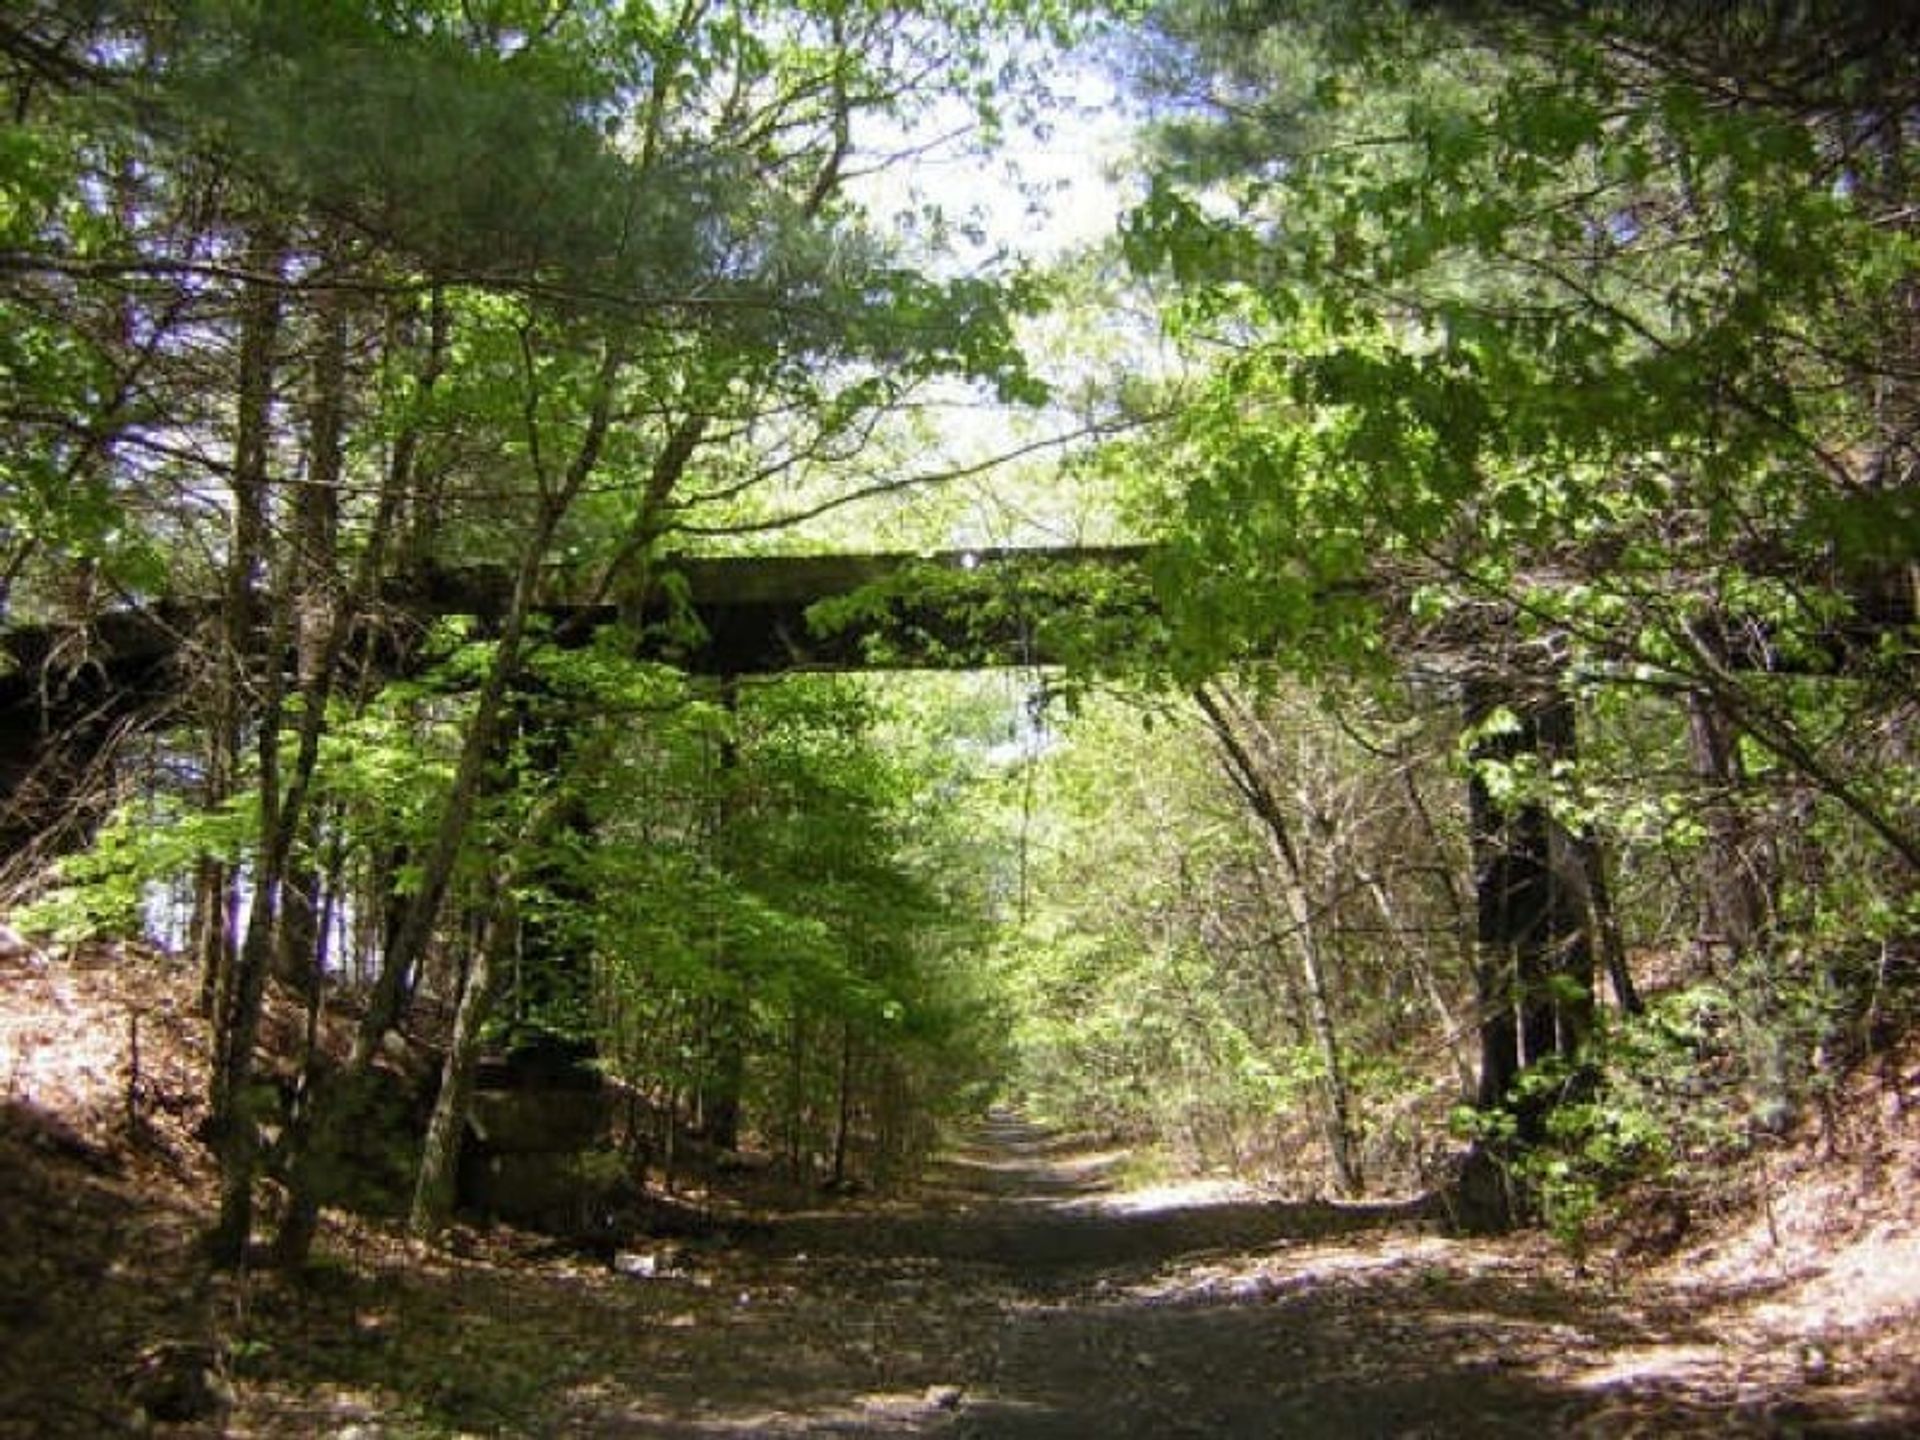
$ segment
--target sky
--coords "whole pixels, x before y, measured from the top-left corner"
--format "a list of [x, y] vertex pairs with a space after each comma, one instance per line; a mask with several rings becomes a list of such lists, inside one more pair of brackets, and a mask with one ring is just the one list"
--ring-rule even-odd
[[[957, 95], [930, 108], [912, 129], [870, 122], [855, 138], [870, 167], [855, 165], [849, 188], [880, 229], [912, 248], [934, 240], [929, 211], [944, 217], [950, 252], [933, 259], [935, 271], [956, 275], [989, 274], [1024, 263], [1042, 267], [1109, 240], [1133, 195], [1122, 179], [1131, 123], [1126, 104], [1113, 80], [1093, 58], [1068, 56], [1043, 67], [1053, 95], [1029, 117], [1009, 117], [1001, 144], [982, 154], [967, 101]], [[982, 545], [1071, 543], [1089, 538], [1074, 517], [1064, 488], [1034, 483], [1034, 470], [1050, 465], [1060, 452], [1043, 450], [1031, 463], [978, 476], [925, 501], [948, 512], [945, 544], [956, 549]], [[1064, 411], [1015, 411], [954, 387], [936, 425], [938, 439], [921, 458], [927, 470], [970, 464], [1043, 438], [1075, 431], [1083, 420]], [[1075, 376], [1057, 371], [1061, 321], [1044, 318], [1022, 336], [1038, 368], [1068, 386]], [[871, 156], [912, 155], [913, 159], [875, 169]], [[955, 489], [971, 498], [956, 504]]]
[[870, 116], [855, 141], [866, 157], [914, 154], [912, 161], [868, 170], [853, 181], [852, 192], [884, 228], [932, 203], [956, 222], [978, 220], [979, 240], [960, 246], [960, 265], [987, 263], [1001, 249], [1035, 260], [1049, 260], [1110, 235], [1126, 199], [1112, 172], [1126, 149], [1129, 122], [1118, 88], [1093, 58], [1068, 54], [1046, 68], [1051, 94], [1033, 117], [1009, 117], [1006, 137], [993, 154], [980, 155], [970, 104], [958, 94], [933, 106], [908, 130]]

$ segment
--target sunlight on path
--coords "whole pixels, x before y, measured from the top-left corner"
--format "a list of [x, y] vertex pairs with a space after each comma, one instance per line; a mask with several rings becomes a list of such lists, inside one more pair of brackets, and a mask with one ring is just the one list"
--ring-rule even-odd
[[1055, 1205], [1064, 1199], [1108, 1193], [1113, 1185], [1112, 1172], [1129, 1157], [1124, 1148], [1092, 1149], [1040, 1128], [1011, 1111], [996, 1107], [961, 1144], [935, 1167], [928, 1188], [932, 1194], [964, 1202], [969, 1198]]
[[[1057, 1136], [1008, 1111], [992, 1111], [941, 1161], [921, 1202], [791, 1217], [758, 1243], [778, 1305], [758, 1311], [759, 1332], [736, 1331], [737, 1361], [762, 1378], [785, 1377], [759, 1404], [640, 1434], [933, 1434], [987, 1437], [1227, 1435], [1312, 1437], [1561, 1434], [1618, 1396], [1570, 1384], [1579, 1362], [1631, 1344], [1669, 1344], [1669, 1335], [1592, 1305], [1589, 1296], [1552, 1278], [1537, 1253], [1443, 1239], [1415, 1206], [1295, 1204], [1264, 1199], [1247, 1187], [1209, 1183], [1124, 1191], [1117, 1180], [1126, 1152]], [[1726, 1433], [1722, 1415], [1698, 1433]]]
[[[1662, 1289], [1580, 1275], [1540, 1237], [1465, 1241], [1448, 1236], [1416, 1206], [1300, 1204], [1206, 1187], [1123, 1188], [1125, 1153], [1050, 1133], [1009, 1112], [993, 1112], [963, 1137], [912, 1201], [871, 1199], [767, 1219], [751, 1231], [658, 1244], [647, 1267], [614, 1268], [587, 1256], [533, 1266], [449, 1261], [435, 1268], [400, 1248], [363, 1290], [322, 1291], [300, 1302], [341, 1307], [334, 1322], [307, 1325], [308, 1336], [340, 1336], [338, 1351], [308, 1346], [318, 1384], [257, 1397], [252, 1434], [344, 1434], [365, 1415], [364, 1436], [457, 1433], [376, 1428], [392, 1402], [357, 1377], [368, 1345], [416, 1346], [405, 1372], [448, 1376], [434, 1403], [461, 1416], [462, 1434], [641, 1437], [938, 1436], [973, 1440], [1193, 1436], [1414, 1440], [1418, 1437], [1588, 1437], [1915, 1433], [1848, 1423], [1872, 1412], [1830, 1379], [1810, 1389], [1795, 1348], [1751, 1346], [1723, 1330], [1723, 1314]], [[536, 1405], [543, 1423], [531, 1430], [488, 1422]]]

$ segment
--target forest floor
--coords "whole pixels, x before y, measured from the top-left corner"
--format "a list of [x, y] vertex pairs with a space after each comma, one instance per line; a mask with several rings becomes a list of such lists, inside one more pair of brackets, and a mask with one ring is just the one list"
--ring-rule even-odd
[[[415, 1246], [389, 1226], [330, 1216], [320, 1266], [296, 1282], [269, 1274], [210, 1276], [194, 1255], [212, 1193], [202, 1147], [191, 1137], [202, 1055], [180, 971], [155, 957], [105, 954], [74, 962], [0, 959], [0, 1438], [148, 1432], [176, 1436], [1201, 1436], [1916, 1435], [1920, 1422], [1920, 1054], [1892, 1057], [1853, 1085], [1843, 1120], [1778, 1153], [1767, 1214], [1727, 1217], [1657, 1264], [1597, 1254], [1579, 1267], [1543, 1237], [1452, 1238], [1419, 1206], [1290, 1204], [1223, 1182], [1125, 1189], [1125, 1155], [1046, 1133], [1005, 1112], [983, 1118], [909, 1198], [760, 1215], [692, 1242], [635, 1239], [610, 1256], [589, 1256], [513, 1230], [461, 1228], [441, 1247]], [[150, 1424], [174, 1399], [201, 1366], [220, 1413]]]

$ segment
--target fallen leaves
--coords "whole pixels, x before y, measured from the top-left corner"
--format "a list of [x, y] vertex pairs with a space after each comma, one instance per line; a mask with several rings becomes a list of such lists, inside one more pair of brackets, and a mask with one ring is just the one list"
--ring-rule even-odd
[[[442, 1247], [421, 1246], [387, 1225], [329, 1213], [319, 1274], [297, 1284], [269, 1274], [209, 1282], [193, 1257], [210, 1178], [186, 1129], [192, 1095], [167, 1078], [197, 1064], [186, 1019], [142, 1028], [151, 1129], [130, 1136], [121, 1111], [126, 1070], [99, 1047], [122, 1043], [128, 995], [164, 1016], [182, 976], [136, 960], [116, 969], [23, 970], [0, 979], [16, 1005], [6, 1034], [34, 1036], [33, 1076], [49, 1108], [12, 1107], [0, 1138], [0, 1437], [96, 1433], [122, 1425], [162, 1354], [228, 1388], [208, 1391], [233, 1436], [446, 1437], [465, 1435], [1095, 1434], [1698, 1435], [1920, 1423], [1912, 1285], [1920, 1264], [1909, 1214], [1855, 1176], [1819, 1172], [1864, 1220], [1836, 1234], [1804, 1190], [1777, 1197], [1778, 1247], [1723, 1233], [1712, 1261], [1582, 1277], [1539, 1236], [1468, 1242], [1439, 1235], [1415, 1207], [1288, 1204], [1217, 1182], [1121, 1195], [1102, 1190], [1116, 1157], [1006, 1126], [948, 1165], [917, 1203], [873, 1200], [769, 1220], [747, 1241], [631, 1239], [608, 1255], [585, 1254], [509, 1229], [456, 1226]], [[1917, 1112], [1892, 1106], [1872, 1151], [1882, 1183], [1897, 1186], [1918, 1172], [1898, 1142]], [[62, 1036], [93, 1026], [69, 1070], [50, 1069]]]

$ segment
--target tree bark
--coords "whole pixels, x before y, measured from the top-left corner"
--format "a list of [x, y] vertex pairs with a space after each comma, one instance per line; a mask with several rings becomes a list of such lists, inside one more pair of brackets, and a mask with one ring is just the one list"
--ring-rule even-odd
[[444, 1228], [457, 1198], [458, 1170], [481, 1035], [496, 995], [506, 947], [512, 944], [517, 913], [510, 898], [511, 877], [502, 875], [495, 887], [496, 900], [486, 929], [462, 984], [435, 1104], [428, 1126], [409, 1215], [409, 1230], [420, 1238], [432, 1238]]
[[[747, 989], [747, 979], [736, 959], [725, 952], [721, 938], [715, 933], [713, 962], [720, 984], [713, 1002], [709, 1033], [710, 1065], [702, 1089], [702, 1127], [709, 1142], [731, 1152], [739, 1148], [747, 1067], [748, 1030], [751, 1022], [751, 997]], [[718, 747], [715, 799], [710, 840], [716, 864], [727, 869], [733, 844], [732, 831], [737, 820], [735, 788], [739, 763], [738, 747], [731, 730], [724, 733]], [[729, 682], [721, 687], [720, 702], [730, 717], [737, 717], [737, 688]]]
[[540, 476], [542, 497], [533, 528], [522, 547], [507, 610], [466, 729], [451, 786], [421, 866], [420, 880], [383, 957], [346, 1063], [332, 1085], [322, 1089], [287, 1138], [287, 1236], [276, 1244], [276, 1254], [290, 1268], [304, 1264], [318, 1206], [319, 1159], [335, 1152], [362, 1107], [372, 1064], [387, 1034], [399, 1020], [407, 977], [427, 951], [483, 793], [507, 699], [523, 662], [524, 642], [547, 555], [562, 520], [597, 466], [611, 421], [615, 384], [622, 365], [622, 353], [611, 342], [604, 347], [584, 432], [570, 464], [560, 477]]
[[842, 1022], [842, 1040], [838, 1082], [838, 1100], [832, 1149], [831, 1180], [836, 1188], [846, 1184], [854, 1105], [855, 1044], [852, 1025]]
[[1766, 868], [1738, 806], [1744, 776], [1737, 730], [1728, 715], [1709, 693], [1691, 692], [1686, 697], [1690, 757], [1694, 773], [1705, 789], [1703, 801], [1707, 842], [1702, 851], [1699, 872], [1699, 932], [1701, 944], [1735, 956], [1745, 955], [1759, 942], [1770, 906], [1770, 887]]
[[[243, 293], [237, 365], [230, 514], [221, 603], [214, 658], [204, 802], [209, 811], [225, 805], [236, 792], [246, 719], [245, 693], [250, 661], [258, 650], [259, 592], [269, 533], [267, 503], [275, 367], [282, 317], [280, 289], [270, 278], [249, 283]], [[233, 955], [234, 877], [226, 864], [210, 859], [202, 861], [197, 879], [193, 931], [201, 974], [202, 1006], [212, 1021], [216, 1037], [212, 1106], [216, 1128], [226, 1121], [230, 1084], [220, 1040], [230, 1022]], [[284, 240], [276, 230], [262, 224], [253, 237], [248, 269], [264, 277], [276, 276], [284, 263]]]
[[[1422, 947], [1409, 947], [1408, 964], [1416, 984], [1429, 1005], [1447, 1040], [1447, 1047], [1464, 1098], [1473, 1096], [1477, 1075], [1471, 1058], [1457, 1038], [1464, 1033], [1465, 1023], [1456, 1015], [1443, 992], [1430, 960]], [[1362, 881], [1390, 936], [1407, 934], [1392, 894], [1380, 876], [1369, 871], [1362, 875]]]
[[1230, 779], [1262, 823], [1279, 866], [1280, 888], [1293, 928], [1301, 970], [1309, 1026], [1325, 1072], [1323, 1084], [1327, 1105], [1324, 1129], [1336, 1186], [1344, 1196], [1358, 1195], [1364, 1186], [1352, 1129], [1350, 1089], [1327, 981], [1323, 953], [1324, 937], [1308, 885], [1308, 879], [1282, 806], [1217, 698], [1204, 686], [1194, 696], [1222, 750]]
[[[220, 1212], [207, 1240], [208, 1253], [217, 1265], [243, 1264], [251, 1232], [253, 1179], [259, 1139], [248, 1096], [277, 894], [266, 858], [277, 795], [278, 705], [270, 703], [258, 719], [264, 804], [246, 938], [236, 950], [229, 925], [234, 878], [225, 865], [203, 861], [198, 885], [195, 930], [213, 1041], [210, 1119], [220, 1171]], [[268, 550], [268, 468], [273, 418], [273, 387], [282, 314], [279, 286], [264, 279], [247, 285], [241, 309], [230, 522], [206, 789], [209, 806], [223, 805], [236, 790], [245, 721], [245, 688], [250, 659], [259, 647], [260, 588]], [[261, 275], [276, 275], [284, 262], [284, 240], [264, 225], [253, 238], [251, 264]]]
[[1630, 1016], [1642, 1013], [1644, 1006], [1631, 975], [1625, 942], [1612, 896], [1605, 855], [1591, 833], [1584, 832], [1570, 836], [1574, 862], [1579, 871], [1588, 931], [1596, 948], [1621, 1012]]
[[[296, 676], [300, 693], [311, 700], [328, 694], [331, 683], [333, 632], [339, 603], [338, 539], [346, 425], [348, 317], [344, 293], [336, 287], [322, 289], [317, 302], [315, 358], [310, 400], [307, 476], [293, 496], [293, 546], [289, 604], [294, 607]], [[309, 853], [292, 860], [282, 891], [283, 912], [273, 967], [277, 979], [304, 994], [314, 994], [319, 986], [319, 920], [323, 905], [321, 873]], [[310, 851], [316, 830], [311, 809], [300, 820], [305, 851]]]

